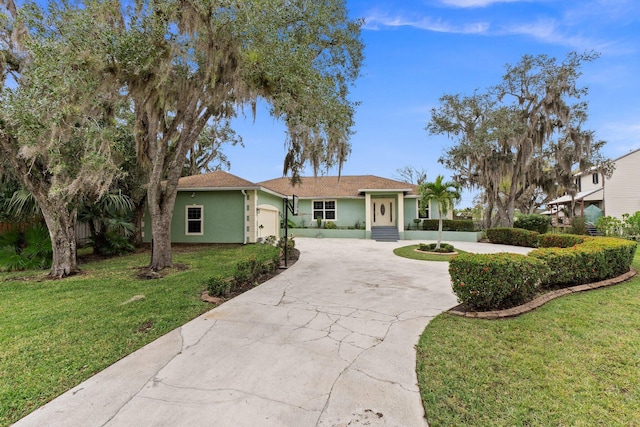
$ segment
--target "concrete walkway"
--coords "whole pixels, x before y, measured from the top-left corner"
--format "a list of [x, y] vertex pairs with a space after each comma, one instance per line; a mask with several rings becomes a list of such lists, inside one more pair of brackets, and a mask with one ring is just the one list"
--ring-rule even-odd
[[[451, 291], [447, 262], [424, 262], [395, 257], [392, 249], [413, 243], [409, 241], [393, 243], [351, 239], [322, 239], [298, 238], [296, 242], [302, 256], [295, 265], [268, 282], [216, 308], [116, 363], [18, 422], [15, 426], [297, 426], [426, 426], [415, 371], [415, 344], [432, 317], [458, 304]], [[460, 242], [456, 247], [473, 252], [517, 251], [524, 254], [530, 249]]]

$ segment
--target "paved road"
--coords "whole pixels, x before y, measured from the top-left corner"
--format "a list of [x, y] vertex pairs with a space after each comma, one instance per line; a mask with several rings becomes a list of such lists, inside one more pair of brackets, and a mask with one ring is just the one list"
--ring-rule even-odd
[[[268, 282], [220, 306], [159, 339], [108, 368], [18, 422], [16, 426], [296, 426], [426, 426], [415, 373], [415, 346], [422, 331], [433, 317], [457, 304], [452, 292], [446, 262], [423, 262], [396, 257], [391, 250], [412, 243], [406, 241], [394, 243], [352, 239], [322, 239], [300, 238], [296, 240], [302, 256], [295, 265]], [[476, 252], [519, 251], [523, 254], [529, 249], [480, 244], [460, 243], [459, 248]]]

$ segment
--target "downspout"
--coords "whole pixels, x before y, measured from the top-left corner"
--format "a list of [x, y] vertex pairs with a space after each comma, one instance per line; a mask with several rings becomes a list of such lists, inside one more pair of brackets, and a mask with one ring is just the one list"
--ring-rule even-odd
[[241, 193], [242, 193], [244, 198], [243, 199], [244, 203], [243, 214], [243, 244], [244, 246], [247, 242], [248, 235], [247, 226], [247, 222], [246, 217], [248, 204], [247, 203], [247, 195], [246, 191], [242, 188]]

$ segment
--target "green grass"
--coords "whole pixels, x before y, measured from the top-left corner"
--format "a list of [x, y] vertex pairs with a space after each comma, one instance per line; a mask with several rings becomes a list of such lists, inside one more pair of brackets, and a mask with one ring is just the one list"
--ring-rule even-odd
[[[143, 253], [80, 265], [81, 274], [62, 280], [43, 280], [43, 272], [0, 273], [0, 426], [6, 426], [132, 352], [212, 308], [199, 299], [205, 279], [215, 274], [230, 275], [238, 259], [260, 251], [274, 251], [278, 249], [266, 245], [174, 247], [174, 264], [188, 265], [188, 269], [174, 268], [159, 280], [142, 280], [137, 278], [141, 266], [149, 265], [149, 253]], [[144, 295], [144, 299], [124, 304], [136, 295]]]
[[[417, 352], [417, 371], [422, 398], [430, 426], [640, 426], [640, 277], [631, 281], [615, 286], [556, 299], [533, 312], [511, 320], [492, 321], [461, 318], [444, 313], [430, 323], [421, 337]], [[640, 267], [640, 256], [636, 253], [635, 266]]]
[[[413, 259], [417, 260], [432, 261], [448, 261], [455, 254], [434, 254], [419, 252], [414, 251], [420, 246], [418, 245], [411, 245], [398, 248], [394, 249], [394, 254], [401, 257]], [[455, 247], [456, 254], [467, 253], [459, 249]]]

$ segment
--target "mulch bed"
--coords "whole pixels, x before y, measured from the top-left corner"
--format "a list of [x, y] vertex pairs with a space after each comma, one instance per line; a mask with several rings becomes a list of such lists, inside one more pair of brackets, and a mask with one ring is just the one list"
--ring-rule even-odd
[[[237, 287], [226, 297], [215, 297], [209, 295], [207, 290], [203, 290], [201, 294], [201, 299], [202, 301], [218, 305], [235, 297], [269, 280], [278, 275], [285, 270], [284, 264], [284, 260], [281, 260], [281, 266], [274, 271], [260, 276], [255, 282], [247, 283]], [[287, 268], [289, 268], [295, 264], [299, 257], [299, 250], [294, 249], [294, 253], [289, 255], [289, 258], [287, 264]]]

